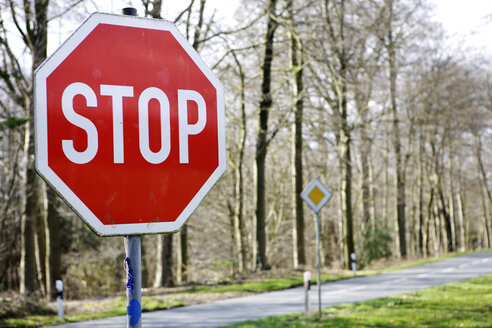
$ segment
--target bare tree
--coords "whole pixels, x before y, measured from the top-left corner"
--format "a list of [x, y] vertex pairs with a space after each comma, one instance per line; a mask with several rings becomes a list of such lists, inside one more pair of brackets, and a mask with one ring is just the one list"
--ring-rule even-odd
[[396, 64], [396, 46], [397, 46], [393, 29], [394, 13], [394, 0], [386, 0], [385, 5], [387, 9], [386, 26], [386, 36], [385, 38], [388, 55], [388, 66], [389, 72], [390, 88], [392, 127], [392, 137], [393, 149], [395, 160], [395, 176], [394, 180], [395, 192], [395, 214], [397, 225], [397, 229], [399, 249], [401, 257], [407, 257], [406, 232], [405, 207], [406, 206], [405, 195], [405, 186], [404, 169], [401, 147], [400, 130], [400, 125], [398, 113], [397, 96], [397, 78], [398, 74]]
[[237, 160], [232, 165], [235, 173], [234, 188], [234, 205], [230, 206], [233, 218], [233, 237], [238, 267], [240, 273], [247, 269], [247, 244], [244, 217], [244, 159], [246, 146], [247, 128], [246, 108], [245, 89], [245, 83], [246, 76], [242, 65], [238, 58], [236, 51], [232, 50], [231, 53], [237, 68], [237, 72], [240, 82], [239, 86], [240, 128], [240, 138], [238, 148]]
[[290, 55], [292, 74], [292, 84], [294, 104], [294, 120], [292, 126], [292, 198], [293, 204], [292, 208], [294, 221], [293, 224], [293, 260], [294, 268], [306, 264], [304, 233], [304, 221], [303, 202], [300, 196], [303, 190], [303, 137], [302, 133], [303, 129], [304, 87], [303, 83], [304, 61], [304, 51], [302, 41], [296, 27], [294, 5], [293, 0], [287, 0], [288, 24], [290, 39]]
[[[30, 72], [25, 72], [15, 53], [9, 40], [6, 29], [2, 21], [0, 41], [4, 58], [4, 64], [0, 73], [0, 77], [10, 98], [25, 111], [25, 116], [31, 118], [25, 126], [24, 143], [23, 183], [25, 190], [23, 199], [24, 211], [21, 217], [21, 246], [20, 279], [20, 290], [22, 294], [33, 296], [38, 292], [39, 284], [36, 274], [37, 270], [35, 254], [35, 231], [37, 219], [40, 213], [40, 200], [39, 184], [34, 165], [34, 140], [33, 136], [34, 126], [33, 86], [32, 77], [35, 70], [44, 60], [47, 56], [48, 0], [23, 1], [22, 5], [10, 0], [3, 5], [2, 16], [10, 14], [17, 32], [20, 36], [32, 59]], [[24, 27], [21, 26], [21, 19], [24, 19]]]
[[259, 266], [262, 270], [269, 270], [270, 266], [267, 260], [266, 254], [265, 211], [265, 172], [266, 158], [268, 143], [268, 124], [269, 112], [272, 106], [271, 83], [271, 76], [272, 64], [274, 53], [274, 37], [278, 24], [276, 18], [276, 8], [277, 0], [268, 0], [266, 36], [264, 42], [264, 54], [262, 68], [261, 98], [258, 111], [258, 122], [256, 142], [256, 153], [255, 158], [256, 178], [255, 182], [256, 188], [256, 238], [258, 246], [257, 254], [258, 258]]

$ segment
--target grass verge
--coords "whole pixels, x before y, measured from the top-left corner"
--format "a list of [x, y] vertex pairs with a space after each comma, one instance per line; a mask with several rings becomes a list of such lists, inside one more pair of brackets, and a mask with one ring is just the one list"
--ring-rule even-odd
[[[49, 326], [67, 323], [99, 319], [117, 316], [126, 315], [126, 297], [119, 297], [109, 300], [89, 302], [85, 303], [78, 308], [77, 313], [65, 315], [65, 321], [60, 320], [56, 312], [51, 309], [45, 308], [42, 314], [27, 314], [12, 318], [8, 318], [0, 321], [0, 327], [36, 327]], [[157, 310], [166, 309], [188, 305], [180, 302], [168, 302], [158, 298], [143, 296], [142, 302], [143, 306], [142, 312], [147, 312]]]
[[492, 322], [492, 274], [463, 282], [452, 283], [415, 292], [410, 292], [395, 296], [331, 307], [323, 309], [321, 320], [314, 311], [310, 318], [300, 314], [294, 314], [282, 316], [274, 316], [256, 321], [252, 321], [229, 326], [231, 328], [243, 328], [304, 327], [308, 328], [321, 327], [332, 327], [336, 328], [349, 327], [442, 327], [490, 327]]
[[[188, 292], [195, 293], [230, 293], [230, 292], [242, 294], [261, 293], [282, 290], [297, 287], [303, 285], [303, 276], [302, 272], [297, 274], [293, 274], [280, 278], [273, 278], [257, 281], [248, 281], [239, 283], [221, 284], [211, 286], [203, 285], [195, 286], [190, 288]], [[328, 282], [353, 277], [353, 275], [349, 273], [337, 273], [335, 274], [323, 273], [321, 277], [322, 282]], [[315, 276], [312, 283], [316, 283], [317, 279]]]
[[[99, 301], [82, 302], [76, 309], [66, 310], [64, 322], [59, 319], [55, 310], [39, 304], [34, 304], [38, 307], [34, 310], [32, 305], [27, 309], [24, 305], [19, 304], [7, 313], [0, 308], [0, 327], [36, 327], [51, 326], [66, 323], [100, 319], [115, 316], [126, 315], [126, 298], [121, 296]], [[188, 305], [187, 301], [179, 301], [180, 295], [186, 299], [197, 297], [202, 293], [204, 298], [208, 298], [207, 295], [218, 294], [227, 294], [226, 297], [237, 296], [281, 290], [296, 287], [303, 284], [302, 273], [286, 275], [281, 278], [269, 278], [262, 280], [237, 283], [210, 285], [199, 285], [186, 287], [177, 291], [160, 294], [154, 291], [151, 296], [144, 295], [142, 300], [143, 312], [165, 309]], [[323, 282], [331, 281], [350, 277], [350, 274], [322, 274]], [[174, 299], [174, 301], [167, 301], [166, 299]]]

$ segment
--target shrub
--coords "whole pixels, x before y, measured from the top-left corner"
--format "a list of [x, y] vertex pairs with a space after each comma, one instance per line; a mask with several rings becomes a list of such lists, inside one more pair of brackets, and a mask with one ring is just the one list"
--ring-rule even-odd
[[77, 299], [109, 295], [119, 292], [124, 292], [126, 289], [126, 274], [123, 265], [124, 254], [120, 256], [107, 256], [101, 257], [97, 256], [80, 258], [77, 262], [69, 264], [67, 270], [65, 277], [66, 281], [64, 291], [68, 299]]
[[392, 243], [392, 239], [388, 227], [380, 220], [376, 220], [374, 227], [369, 226], [364, 234], [362, 244], [362, 260], [367, 266], [373, 261], [385, 258], [391, 257], [392, 253], [391, 249]]

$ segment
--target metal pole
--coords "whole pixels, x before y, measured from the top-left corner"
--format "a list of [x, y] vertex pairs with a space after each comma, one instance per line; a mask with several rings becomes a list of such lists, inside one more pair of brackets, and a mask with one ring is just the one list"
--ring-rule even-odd
[[318, 290], [318, 304], [319, 316], [321, 319], [321, 265], [320, 244], [320, 223], [319, 214], [320, 213], [316, 212], [316, 220], [317, 228], [316, 232], [317, 242], [317, 248], [318, 276], [317, 282]]
[[[125, 250], [126, 254], [125, 263], [128, 276], [127, 287], [127, 328], [142, 328], [141, 321], [141, 236], [129, 236], [125, 238]], [[132, 16], [137, 16], [137, 10], [132, 7], [127, 7], [122, 9], [122, 14]]]
[[126, 296], [127, 294], [127, 328], [142, 328], [141, 321], [141, 236], [129, 236], [125, 238], [125, 248], [126, 256], [125, 260], [126, 268], [128, 274], [127, 289]]

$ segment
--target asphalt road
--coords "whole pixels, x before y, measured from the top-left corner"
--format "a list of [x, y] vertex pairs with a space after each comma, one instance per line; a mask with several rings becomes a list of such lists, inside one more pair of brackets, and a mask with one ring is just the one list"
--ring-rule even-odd
[[[492, 251], [461, 256], [446, 260], [420, 266], [367, 277], [360, 277], [322, 284], [322, 306], [326, 307], [339, 304], [367, 300], [412, 291], [456, 281], [461, 281], [487, 274], [492, 273]], [[153, 312], [143, 314], [142, 327], [148, 328], [167, 327], [194, 327], [198, 328], [219, 327], [230, 324], [270, 316], [304, 311], [304, 292], [302, 287], [281, 291], [224, 300], [211, 303]], [[58, 327], [83, 328], [87, 327], [116, 328], [126, 327], [126, 316], [64, 325]], [[314, 285], [310, 291], [311, 309], [318, 309], [317, 296], [317, 289]]]

